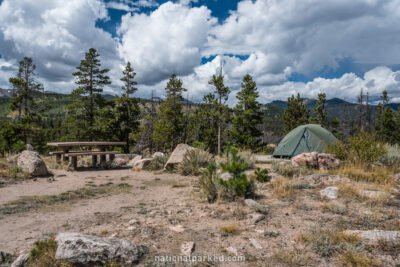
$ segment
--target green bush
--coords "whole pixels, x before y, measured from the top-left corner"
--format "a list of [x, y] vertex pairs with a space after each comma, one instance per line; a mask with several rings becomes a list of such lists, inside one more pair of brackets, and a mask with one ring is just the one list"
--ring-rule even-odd
[[208, 152], [204, 150], [198, 149], [193, 149], [195, 150], [190, 150], [186, 153], [184, 158], [182, 162], [178, 165], [178, 172], [183, 175], [187, 176], [188, 175], [198, 175], [201, 173], [201, 169], [206, 167], [212, 160], [212, 155]]
[[259, 182], [263, 183], [265, 182], [269, 182], [271, 180], [271, 176], [268, 175], [269, 173], [268, 169], [265, 169], [257, 168], [254, 173], [254, 178]]

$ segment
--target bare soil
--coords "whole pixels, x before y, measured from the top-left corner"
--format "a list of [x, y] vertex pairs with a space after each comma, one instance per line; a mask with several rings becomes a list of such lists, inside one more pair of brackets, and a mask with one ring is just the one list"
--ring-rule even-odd
[[[340, 266], [339, 256], [324, 257], [317, 254], [311, 245], [299, 241], [299, 235], [318, 229], [341, 228], [345, 229], [378, 228], [400, 230], [400, 225], [393, 214], [399, 214], [399, 207], [393, 206], [369, 207], [363, 204], [343, 198], [327, 201], [318, 196], [320, 188], [302, 188], [297, 190], [293, 199], [279, 199], [274, 195], [271, 183], [257, 183], [258, 203], [269, 205], [271, 208], [265, 219], [254, 225], [247, 216], [254, 212], [241, 201], [209, 203], [204, 199], [197, 185], [197, 177], [166, 173], [138, 172], [128, 169], [116, 170], [82, 171], [70, 172], [59, 170], [53, 170], [55, 181], [44, 178], [23, 181], [0, 188], [0, 206], [25, 196], [57, 195], [67, 191], [109, 183], [117, 184], [126, 183], [132, 186], [128, 193], [119, 193], [107, 194], [45, 207], [41, 209], [13, 214], [0, 214], [0, 251], [17, 254], [31, 249], [34, 241], [47, 239], [59, 232], [78, 232], [108, 237], [120, 238], [148, 246], [151, 252], [140, 264], [149, 266], [157, 255], [181, 256], [180, 247], [183, 242], [194, 241], [196, 245], [194, 255], [208, 255], [225, 256], [242, 255], [246, 257], [246, 262], [235, 262], [213, 263], [219, 266]], [[376, 256], [389, 267], [400, 263], [400, 256], [388, 253]], [[339, 207], [346, 212], [341, 214], [327, 211], [321, 208], [324, 203]], [[220, 227], [234, 225], [238, 228], [238, 233], [224, 233]], [[265, 164], [260, 167], [269, 167]]]

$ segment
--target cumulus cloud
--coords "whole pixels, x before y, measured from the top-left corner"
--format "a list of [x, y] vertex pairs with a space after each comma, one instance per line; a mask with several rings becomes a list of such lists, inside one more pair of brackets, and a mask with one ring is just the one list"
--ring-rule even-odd
[[173, 73], [180, 75], [187, 75], [192, 73], [193, 69], [200, 64], [202, 56], [201, 52], [207, 40], [208, 33], [213, 25], [216, 23], [216, 19], [211, 17], [211, 11], [204, 6], [193, 8], [177, 3], [167, 2], [159, 7], [150, 14], [127, 14], [122, 17], [122, 22], [118, 32], [121, 37], [121, 44], [119, 48], [121, 57], [132, 62], [138, 73], [137, 77], [139, 82], [147, 85], [151, 85], [167, 78]]

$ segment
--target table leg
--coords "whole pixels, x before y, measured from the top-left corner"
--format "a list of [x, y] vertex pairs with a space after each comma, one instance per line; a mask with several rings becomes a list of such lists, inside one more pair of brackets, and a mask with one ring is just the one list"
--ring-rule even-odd
[[73, 169], [76, 170], [77, 168], [77, 156], [73, 156], [71, 157]]
[[59, 163], [61, 162], [61, 154], [57, 154], [56, 157], [56, 162]]
[[69, 149], [64, 149], [64, 153], [63, 158], [64, 161], [69, 161], [69, 157], [65, 155], [65, 154], [69, 152]]
[[96, 167], [97, 165], [97, 155], [92, 155], [92, 167]]

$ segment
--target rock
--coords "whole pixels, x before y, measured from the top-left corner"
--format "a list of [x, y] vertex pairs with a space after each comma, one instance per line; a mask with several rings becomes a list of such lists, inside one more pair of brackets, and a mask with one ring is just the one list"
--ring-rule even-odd
[[152, 158], [159, 157], [163, 157], [166, 155], [162, 152], [155, 152], [154, 154], [153, 152]]
[[336, 158], [336, 156], [332, 154], [329, 154], [321, 153], [319, 154], [318, 155], [318, 166], [319, 170], [327, 170], [331, 169], [336, 168], [340, 165], [340, 160]]
[[191, 241], [192, 242], [185, 242], [181, 244], [180, 250], [182, 254], [186, 256], [190, 256], [193, 251], [194, 253], [195, 247], [195, 243]]
[[20, 153], [17, 153], [17, 154], [10, 156], [7, 157], [7, 162], [10, 163], [17, 163], [18, 158], [20, 155]]
[[328, 187], [320, 191], [320, 193], [321, 197], [325, 197], [329, 199], [336, 199], [338, 196], [338, 187], [331, 186], [333, 187]]
[[132, 231], [138, 228], [135, 226], [130, 226], [126, 229], [129, 231]]
[[236, 248], [235, 247], [231, 247], [231, 246], [226, 249], [226, 250], [232, 254], [236, 256], [238, 255], [238, 252]]
[[174, 168], [175, 165], [180, 163], [182, 162], [184, 158], [186, 153], [191, 150], [195, 150], [195, 148], [190, 146], [186, 144], [178, 144], [172, 153], [170, 157], [164, 167], [166, 169], [170, 169]]
[[397, 245], [400, 245], [400, 231], [395, 231], [375, 230], [348, 230], [344, 231], [344, 233], [352, 235], [356, 235], [360, 237], [364, 243], [368, 244], [369, 245], [376, 245], [383, 241]]
[[318, 169], [318, 153], [316, 152], [312, 152], [310, 153], [303, 153], [298, 155], [294, 157], [292, 157], [291, 161], [292, 165], [297, 167], [302, 166]]
[[29, 254], [23, 254], [19, 255], [15, 261], [11, 264], [11, 267], [24, 267], [26, 262], [27, 262], [29, 258]]
[[170, 226], [169, 229], [176, 232], [181, 233], [179, 232], [184, 232], [185, 230], [183, 226], [181, 225], [178, 225], [174, 226]]
[[137, 264], [143, 256], [149, 252], [148, 248], [142, 245], [136, 245], [124, 240], [114, 239], [109, 239], [93, 236], [77, 233], [59, 233], [56, 237], [57, 246], [56, 255], [55, 254], [56, 259], [60, 259], [67, 260], [71, 262], [85, 265], [87, 264], [119, 262], [125, 264]]
[[257, 249], [262, 249], [262, 247], [256, 239], [252, 238], [249, 239], [252, 245]]
[[113, 161], [114, 166], [119, 167], [125, 167], [127, 164], [126, 160], [122, 158], [115, 158]]
[[265, 215], [260, 213], [256, 213], [254, 214], [250, 214], [247, 216], [251, 218], [250, 219], [251, 224], [256, 224], [261, 221], [265, 219]]
[[131, 219], [128, 223], [129, 225], [140, 224], [140, 221], [136, 219]]
[[133, 167], [136, 162], [142, 159], [142, 156], [140, 155], [135, 156], [132, 160], [130, 160], [127, 165], [129, 167]]
[[225, 172], [221, 174], [220, 177], [221, 178], [226, 181], [233, 178], [233, 175], [232, 174], [228, 172]]
[[32, 145], [30, 144], [26, 144], [26, 150], [31, 151], [35, 151]]
[[245, 202], [245, 204], [254, 210], [265, 215], [266, 214], [268, 213], [269, 209], [270, 208], [266, 205], [263, 205], [258, 203], [255, 201], [251, 199], [246, 199]]
[[141, 170], [148, 166], [151, 162], [152, 162], [153, 158], [146, 158], [139, 160], [134, 163], [132, 168], [135, 170]]
[[37, 151], [24, 150], [20, 155], [17, 162], [19, 168], [20, 168], [25, 172], [29, 173], [30, 176], [44, 176], [49, 175], [49, 173], [45, 163]]

